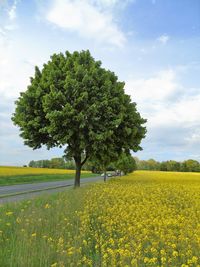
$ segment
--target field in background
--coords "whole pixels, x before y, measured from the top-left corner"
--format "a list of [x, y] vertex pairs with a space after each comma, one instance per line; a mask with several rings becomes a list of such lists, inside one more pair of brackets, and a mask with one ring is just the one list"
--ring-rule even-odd
[[[20, 167], [4, 166], [0, 166], [0, 186], [3, 185], [10, 185], [24, 183], [44, 182], [51, 181], [56, 181], [61, 180], [70, 179], [74, 178], [75, 170], [56, 169], [38, 168]], [[87, 177], [91, 177], [96, 176], [90, 172], [84, 171], [82, 171], [82, 175], [81, 176], [82, 178]]]
[[8, 176], [21, 175], [25, 175], [30, 174], [28, 175], [47, 174], [61, 174], [74, 173], [74, 170], [55, 169], [39, 168], [22, 167], [4, 166], [0, 166], [0, 177], [3, 176]]
[[112, 179], [106, 183], [101, 183], [78, 189], [55, 194], [20, 203], [7, 205], [0, 208], [1, 219], [0, 224], [0, 266], [18, 266], [22, 267], [49, 266], [53, 267], [76, 266], [121, 266], [138, 267], [147, 266], [180, 267], [200, 266], [200, 174], [188, 173], [174, 173], [138, 171], [133, 174], [119, 178]]

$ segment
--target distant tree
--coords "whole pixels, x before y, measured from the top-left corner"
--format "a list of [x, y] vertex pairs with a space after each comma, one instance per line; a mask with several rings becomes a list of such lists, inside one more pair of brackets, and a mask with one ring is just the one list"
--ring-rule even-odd
[[137, 157], [133, 157], [135, 161], [136, 165], [136, 168], [139, 169], [140, 163], [140, 159]]
[[37, 161], [36, 162], [38, 168], [43, 168], [43, 160], [39, 160]]
[[160, 164], [159, 162], [154, 160], [154, 159], [145, 160], [141, 160], [141, 161], [137, 159], [137, 168], [143, 170], [159, 170], [160, 168]]
[[30, 166], [28, 167], [35, 167], [35, 162], [32, 160], [31, 160], [28, 165]]
[[83, 169], [88, 170], [89, 170], [93, 172], [94, 173], [103, 173], [103, 172], [107, 173], [107, 171], [115, 171], [116, 168], [115, 167], [114, 163], [110, 163], [106, 168], [106, 171], [105, 168], [101, 163], [101, 162], [96, 161], [98, 160], [89, 160], [86, 164], [85, 168]]
[[200, 170], [200, 166], [199, 162], [195, 160], [190, 159], [185, 161], [181, 164], [181, 170], [185, 172], [199, 172]]
[[101, 67], [101, 62], [93, 59], [88, 51], [77, 52], [71, 53], [67, 51], [65, 54], [54, 54], [46, 65], [45, 63], [41, 71], [37, 66], [35, 69], [35, 74], [30, 84], [25, 92], [21, 93], [19, 98], [16, 102], [16, 109], [11, 120], [20, 127], [20, 136], [25, 140], [24, 143], [34, 149], [37, 149], [44, 145], [49, 149], [56, 146], [61, 147], [67, 147], [64, 151], [68, 159], [74, 159], [76, 165], [75, 186], [80, 186], [80, 176], [82, 167], [89, 158], [95, 158], [107, 164], [109, 159], [118, 157], [123, 150], [127, 151], [131, 150], [136, 151], [141, 150], [140, 144], [141, 140], [145, 137], [146, 129], [143, 125], [146, 121], [141, 117], [136, 108], [136, 103], [132, 102], [129, 96], [124, 93], [124, 83], [119, 81], [116, 75], [112, 72]]
[[132, 172], [137, 169], [136, 164], [136, 163], [133, 157], [129, 154], [122, 153], [115, 165], [116, 169], [125, 174], [127, 174]]
[[43, 160], [43, 168], [50, 168], [50, 164], [51, 164], [50, 160]]
[[82, 170], [91, 171], [92, 171], [92, 165], [91, 160], [87, 160], [85, 164], [83, 165]]
[[139, 160], [141, 161], [137, 162], [137, 169], [142, 170], [148, 170], [149, 168], [147, 164], [147, 161], [143, 160]]
[[157, 161], [153, 159], [149, 159], [147, 162], [148, 168], [150, 170], [159, 170], [160, 168], [160, 163]]
[[177, 161], [171, 160], [160, 162], [158, 162], [153, 159], [147, 160], [148, 161], [142, 160], [138, 160], [140, 159], [136, 158], [137, 169], [142, 170], [151, 170], [170, 171], [175, 171], [180, 172], [178, 171], [187, 172], [200, 172], [200, 164], [198, 161], [190, 159], [183, 162], [179, 162]]
[[[92, 161], [94, 165], [95, 165], [97, 170], [99, 170], [104, 173], [104, 182], [106, 181], [107, 177], [107, 170], [109, 166], [109, 165], [112, 161], [117, 159], [117, 153], [115, 153], [111, 150], [109, 150], [106, 154], [106, 150], [104, 154], [102, 150], [101, 149], [101, 153], [99, 153], [97, 157], [97, 154], [96, 156]], [[113, 154], [113, 158], [112, 156]]]
[[54, 168], [63, 169], [65, 168], [65, 162], [63, 158], [52, 158], [50, 162], [50, 168]]
[[168, 170], [167, 167], [167, 163], [168, 162], [164, 161], [162, 163], [161, 161], [160, 167], [160, 171], [167, 171]]
[[76, 168], [74, 160], [67, 160], [65, 163], [65, 169], [75, 170]]
[[180, 163], [176, 161], [172, 160], [170, 160], [166, 162], [167, 171], [180, 171]]

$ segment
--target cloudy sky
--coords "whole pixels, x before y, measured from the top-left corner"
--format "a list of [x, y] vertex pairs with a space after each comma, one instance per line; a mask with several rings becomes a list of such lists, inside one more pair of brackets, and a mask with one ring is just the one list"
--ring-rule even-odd
[[62, 150], [54, 149], [48, 151], [44, 148], [36, 151], [23, 145], [23, 141], [19, 136], [19, 129], [12, 124], [10, 119], [15, 107], [13, 102], [19, 97], [19, 92], [24, 91], [29, 83], [29, 79], [33, 74], [35, 65], [42, 66], [54, 52], [59, 52], [89, 49], [95, 59], [102, 61], [104, 67], [115, 72], [121, 81], [125, 81], [126, 85], [125, 90], [137, 104], [139, 110], [143, 117], [148, 119], [147, 127], [148, 131], [146, 139], [142, 142], [143, 150], [135, 155], [142, 159], [154, 158], [161, 161], [169, 159], [182, 160], [190, 158], [200, 160], [200, 6], [200, 0], [76, 0], [14, 0], [10, 1], [0, 0], [0, 165], [18, 165], [27, 164], [30, 160], [45, 159], [62, 156]]

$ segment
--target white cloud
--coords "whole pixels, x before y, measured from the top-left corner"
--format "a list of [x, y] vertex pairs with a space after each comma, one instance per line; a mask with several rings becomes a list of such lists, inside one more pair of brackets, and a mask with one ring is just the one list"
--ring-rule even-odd
[[169, 41], [170, 37], [169, 35], [164, 34], [160, 36], [157, 38], [158, 41], [164, 45]]
[[185, 96], [181, 98], [177, 101], [166, 103], [160, 103], [159, 108], [154, 114], [150, 114], [153, 115], [150, 119], [150, 126], [153, 127], [157, 127], [165, 125], [165, 126], [172, 127], [177, 126], [185, 128], [186, 127], [196, 128], [196, 126], [200, 124], [199, 120], [200, 108], [200, 93], [199, 95], [193, 96]]
[[[8, 34], [9, 32], [17, 29], [18, 27], [18, 26], [15, 19], [16, 19], [16, 11], [17, 5], [19, 2], [19, 0], [14, 0], [13, 4], [8, 8], [6, 8], [6, 12], [7, 14], [6, 18], [2, 21], [0, 29], [0, 45], [1, 45], [3, 41], [4, 43], [7, 38], [8, 40]], [[1, 6], [1, 2], [0, 4]], [[0, 51], [1, 53], [1, 49]]]
[[153, 157], [159, 160], [164, 159], [171, 159], [182, 160], [190, 158], [194, 158], [199, 159], [200, 136], [199, 132], [200, 124], [199, 116], [200, 112], [200, 88], [195, 88], [189, 85], [183, 86], [181, 82], [188, 76], [191, 80], [191, 68], [184, 68], [174, 67], [173, 69], [161, 71], [151, 77], [140, 79], [129, 79], [126, 84], [126, 92], [131, 95], [133, 101], [137, 102], [137, 107], [142, 116], [147, 119], [147, 136], [143, 142], [144, 151], [136, 154], [140, 157], [144, 157], [148, 158]]
[[104, 8], [105, 7], [112, 7], [118, 3], [120, 1], [118, 0], [91, 0], [90, 2], [95, 5], [96, 5], [100, 6]]
[[[73, 1], [69, 0], [56, 0], [52, 5], [46, 14], [46, 19], [50, 22], [56, 25], [61, 28], [74, 32], [78, 33], [80, 36], [95, 40], [102, 43], [106, 43], [114, 45], [120, 47], [125, 43], [126, 39], [123, 33], [117, 26], [113, 19], [112, 12], [107, 11], [98, 9], [98, 7], [94, 5], [88, 0], [77, 0]], [[112, 2], [107, 0], [107, 4], [111, 3]], [[117, 1], [112, 1], [113, 3]]]
[[6, 34], [7, 33], [3, 30], [5, 29], [0, 28], [0, 34], [1, 36], [5, 36]]
[[0, 35], [0, 94], [1, 98], [6, 97], [10, 98], [19, 96], [19, 92], [24, 90], [29, 82], [29, 78], [33, 72], [33, 67], [31, 67], [26, 64], [22, 61], [23, 56], [22, 51], [24, 52], [25, 51], [25, 47], [20, 47], [20, 49], [19, 49], [14, 41], [6, 36], [2, 37]]
[[5, 25], [4, 29], [8, 31], [12, 31], [17, 29], [18, 28], [17, 24], [7, 24], [9, 25]]
[[95, 5], [97, 5], [103, 8], [112, 8], [118, 6], [119, 8], [119, 5], [121, 9], [122, 8], [126, 6], [130, 3], [135, 2], [135, 0], [122, 0], [124, 1], [118, 0], [91, 0], [90, 2]]
[[12, 5], [8, 11], [8, 14], [9, 18], [11, 21], [15, 19], [16, 17], [16, 10], [18, 2], [18, 0], [14, 0], [13, 4]]
[[193, 144], [200, 144], [200, 134], [199, 133], [196, 133], [192, 134], [189, 138], [187, 137], [186, 139], [188, 143]]
[[153, 101], [164, 100], [172, 95], [179, 87], [179, 86], [175, 80], [175, 78], [176, 74], [174, 70], [170, 69], [169, 70], [161, 71], [156, 74], [152, 77], [145, 79], [138, 79], [136, 80], [132, 79], [128, 80], [126, 84], [127, 92], [128, 94], [132, 95], [135, 100], [136, 98], [136, 102], [142, 102], [146, 101], [151, 102], [153, 99]]
[[[178, 127], [184, 131], [185, 128], [195, 128], [200, 127], [199, 113], [200, 115], [200, 89], [187, 88], [183, 87], [178, 81], [176, 71], [172, 70], [166, 70], [159, 73], [153, 77], [145, 79], [135, 80], [131, 80], [127, 81], [126, 86], [126, 92], [131, 95], [132, 99], [138, 104], [138, 109], [142, 114], [148, 121], [148, 127], [150, 131], [154, 129], [159, 129], [159, 127], [171, 128]], [[190, 132], [189, 138], [196, 139], [196, 135], [192, 137]], [[190, 94], [191, 92], [195, 92], [195, 94]]]

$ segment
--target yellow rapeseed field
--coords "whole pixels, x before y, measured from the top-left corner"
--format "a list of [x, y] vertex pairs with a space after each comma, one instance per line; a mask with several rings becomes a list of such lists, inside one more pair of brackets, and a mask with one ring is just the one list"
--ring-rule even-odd
[[42, 266], [61, 267], [68, 266], [137, 267], [149, 266], [176, 267], [200, 267], [200, 174], [188, 173], [175, 173], [138, 171], [130, 175], [119, 178], [113, 179], [106, 183], [100, 183], [87, 187], [42, 198], [38, 200], [26, 201], [15, 206], [11, 205], [1, 208], [0, 236], [2, 236], [0, 245], [3, 249], [0, 255], [0, 266]]
[[42, 168], [38, 168], [22, 167], [21, 167], [3, 166], [1, 166], [0, 169], [0, 176], [8, 176], [23, 175], [27, 175], [46, 174], [59, 174], [74, 173], [74, 170], [55, 169]]

